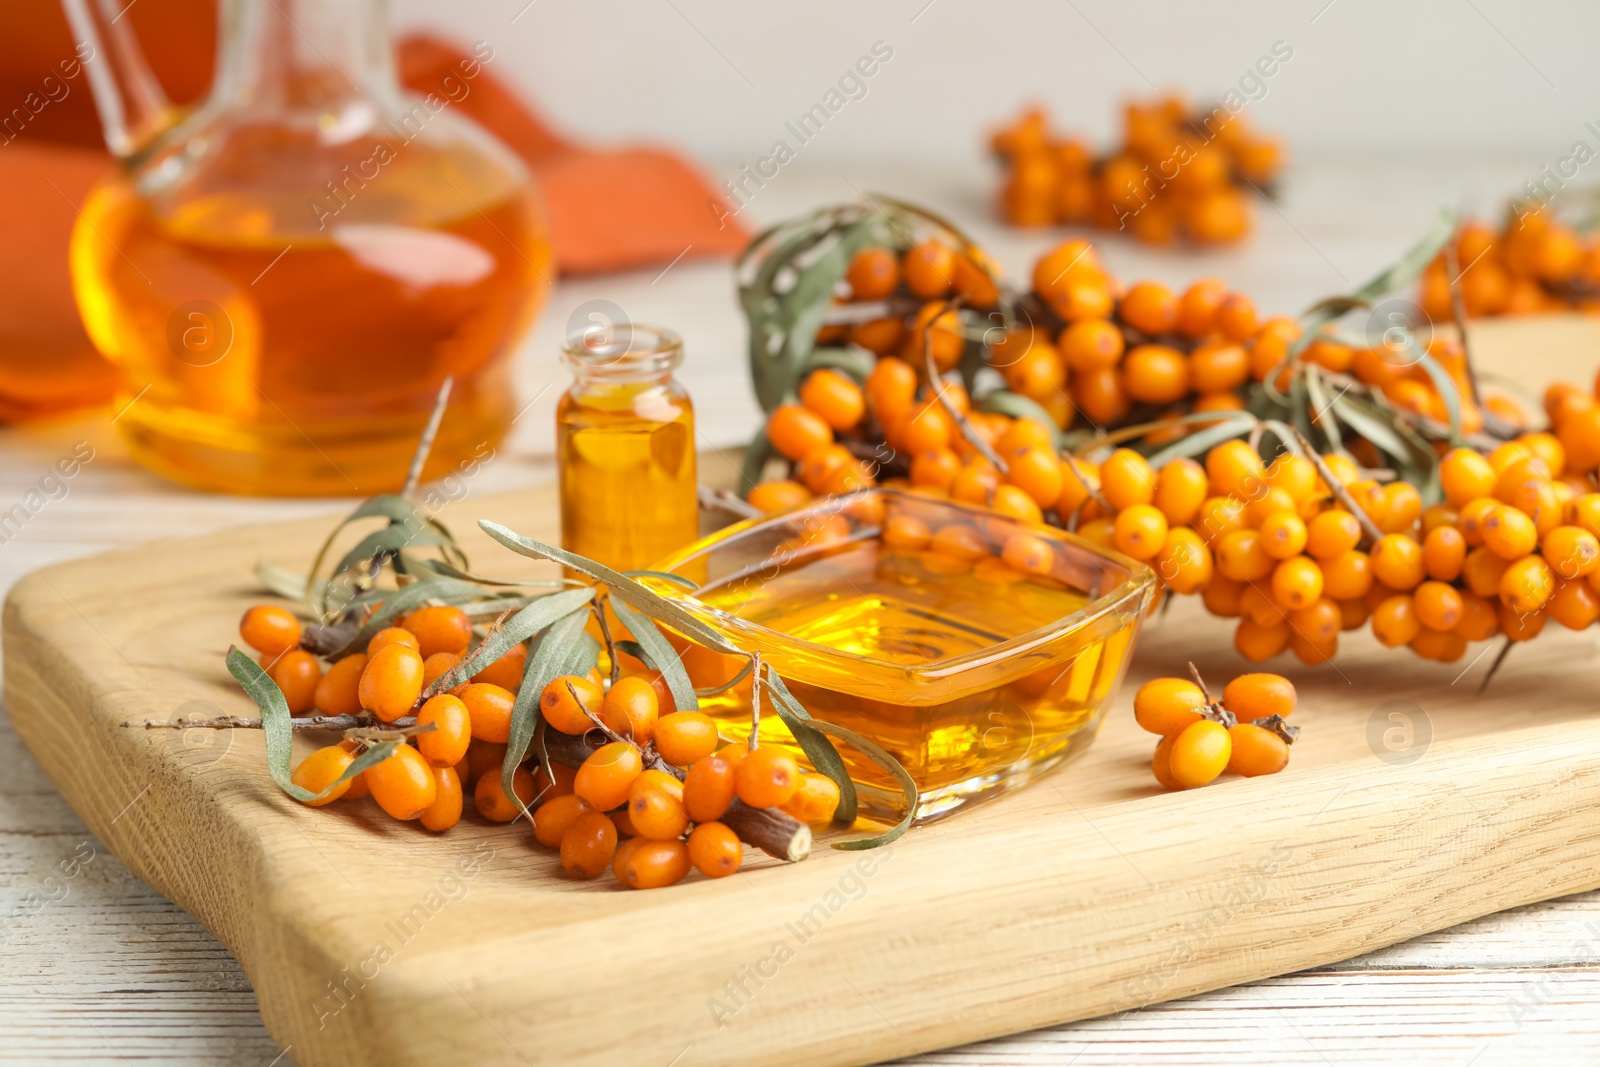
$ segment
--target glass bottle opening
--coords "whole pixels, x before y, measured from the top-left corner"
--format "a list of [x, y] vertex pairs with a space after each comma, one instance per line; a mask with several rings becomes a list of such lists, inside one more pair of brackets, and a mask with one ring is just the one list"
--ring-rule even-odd
[[682, 340], [677, 334], [665, 328], [636, 324], [594, 326], [568, 336], [562, 348], [563, 359], [578, 377], [617, 380], [638, 380], [663, 377], [682, 363]]

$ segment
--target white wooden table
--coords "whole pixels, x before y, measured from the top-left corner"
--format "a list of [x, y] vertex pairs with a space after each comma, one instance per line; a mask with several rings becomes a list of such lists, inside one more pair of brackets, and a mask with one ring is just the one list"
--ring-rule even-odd
[[[1495, 915], [1336, 965], [1106, 1018], [925, 1055], [907, 1046], [909, 1060], [942, 1064], [1328, 1064], [1392, 1062], [1453, 1065], [1600, 1063], [1600, 892]], [[0, 1063], [220, 1064], [256, 1067], [290, 1063], [263, 1027], [250, 986], [229, 954], [190, 917], [134, 877], [94, 839], [19, 744], [6, 718], [0, 720], [0, 947]], [[1101, 240], [1102, 256], [1122, 278], [1156, 277], [1174, 283], [1213, 273], [1254, 297], [1265, 312], [1297, 312], [1312, 299], [1356, 286], [1418, 236], [1441, 204], [1487, 211], [1526, 177], [1527, 160], [1427, 160], [1408, 164], [1387, 158], [1307, 162], [1291, 174], [1282, 204], [1263, 208], [1257, 239], [1242, 249], [1215, 254], [1153, 253], [1120, 240]], [[554, 351], [570, 314], [590, 299], [611, 299], [636, 321], [660, 322], [682, 331], [689, 349], [684, 378], [698, 404], [703, 447], [736, 445], [757, 422], [743, 363], [743, 334], [726, 265], [684, 261], [668, 270], [562, 284], [519, 358], [519, 392], [535, 401], [471, 492], [511, 490], [550, 477], [552, 406], [565, 382]], [[253, 500], [195, 495], [163, 483], [126, 460], [106, 410], [53, 426], [0, 430], [0, 512], [21, 498], [55, 460], [86, 440], [97, 450], [63, 499], [49, 503], [0, 553], [0, 589], [43, 564], [149, 540], [335, 510], [334, 502]], [[968, 226], [1014, 276], [1023, 276], [1050, 238], [1002, 230], [989, 216], [992, 175], [977, 165], [944, 170], [876, 165], [819, 169], [798, 160], [748, 207], [753, 220], [768, 221], [865, 191], [885, 191], [925, 204]]]

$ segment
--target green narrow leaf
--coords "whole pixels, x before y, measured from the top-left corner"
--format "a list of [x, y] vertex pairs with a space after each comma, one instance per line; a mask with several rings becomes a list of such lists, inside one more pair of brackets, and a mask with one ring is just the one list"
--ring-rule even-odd
[[1407, 250], [1397, 261], [1354, 292], [1354, 298], [1372, 301], [1409, 285], [1422, 273], [1453, 236], [1456, 228], [1456, 212], [1447, 208], [1442, 210], [1427, 234], [1416, 244]]
[[586, 673], [593, 662], [579, 670], [587, 654], [586, 644], [597, 652], [598, 644], [584, 631], [590, 613], [587, 604], [550, 624], [527, 662], [510, 717], [508, 744], [501, 771], [502, 785], [506, 796], [515, 799], [513, 773], [526, 757], [529, 746], [539, 724], [539, 699], [544, 689], [554, 678], [573, 673]]
[[268, 769], [275, 782], [287, 795], [301, 802], [316, 800], [326, 796], [337, 786], [388, 757], [401, 743], [390, 741], [380, 742], [362, 753], [332, 784], [316, 794], [291, 781], [292, 736], [291, 715], [281, 690], [255, 661], [235, 647], [230, 647], [226, 660], [229, 671], [258, 707], [261, 717]]
[[840, 789], [840, 801], [834, 820], [846, 824], [855, 822], [858, 810], [858, 799], [855, 783], [850, 777], [841, 755], [826, 735], [819, 730], [815, 721], [792, 694], [778, 673], [770, 665], [762, 664], [769, 702], [782, 722], [790, 731], [817, 771], [831, 778]]
[[655, 619], [665, 622], [692, 640], [722, 653], [741, 656], [746, 654], [711, 627], [678, 605], [667, 600], [622, 573], [587, 558], [519, 534], [491, 520], [479, 520], [479, 527], [497, 542], [517, 553], [528, 557], [554, 561], [607, 585], [613, 596]]
[[1462, 443], [1461, 418], [1461, 397], [1455, 381], [1431, 355], [1423, 351], [1418, 361], [1422, 368], [1429, 377], [1446, 406], [1450, 433], [1449, 442], [1454, 447], [1459, 447]]
[[740, 484], [746, 487], [753, 487], [761, 482], [764, 470], [768, 462], [776, 453], [768, 438], [764, 425], [757, 431], [745, 448], [742, 455]]
[[1185, 436], [1159, 450], [1148, 457], [1148, 462], [1152, 468], [1157, 469], [1177, 458], [1191, 458], [1225, 441], [1245, 436], [1257, 425], [1259, 420], [1253, 416], [1235, 417], [1224, 418], [1218, 424]]
[[676, 649], [669, 643], [652, 620], [624, 603], [613, 601], [611, 607], [646, 654], [643, 658], [656, 670], [660, 671], [671, 693], [677, 711], [698, 710], [699, 704], [693, 684]]
[[369, 533], [347, 552], [334, 567], [333, 573], [337, 575], [381, 552], [390, 552], [412, 546], [435, 546], [443, 544], [443, 538], [435, 531], [427, 527], [411, 528], [404, 524], [394, 523]]
[[843, 372], [859, 385], [863, 385], [876, 364], [876, 355], [863, 349], [828, 346], [814, 349], [801, 367], [797, 381], [811, 371], [822, 368], [831, 368]]
[[486, 638], [475, 651], [433, 682], [422, 695], [427, 697], [453, 688], [496, 661], [513, 647], [549, 626], [556, 620], [588, 604], [595, 597], [593, 588], [584, 588], [543, 595], [514, 615], [498, 630]]
[[258, 560], [255, 569], [255, 575], [263, 587], [279, 596], [298, 602], [305, 602], [307, 583], [305, 576], [296, 573], [265, 560]]
[[850, 851], [873, 849], [893, 842], [910, 828], [916, 816], [919, 799], [919, 791], [914, 781], [898, 760], [875, 743], [852, 730], [819, 720], [814, 725], [823, 732], [838, 738], [856, 748], [890, 773], [904, 793], [907, 803], [907, 813], [895, 826], [880, 834], [858, 839], [834, 843], [834, 849]]
[[453, 579], [441, 578], [417, 581], [401, 589], [383, 591], [382, 605], [366, 622], [348, 644], [329, 658], [336, 659], [365, 648], [373, 635], [426, 600], [436, 599], [446, 603], [462, 603], [482, 598], [483, 590], [474, 585]]
[[1307, 366], [1305, 373], [1307, 395], [1316, 417], [1314, 424], [1326, 437], [1333, 451], [1340, 453], [1344, 452], [1343, 440], [1338, 425], [1338, 420], [1331, 411], [1326, 393], [1320, 368]]
[[656, 578], [682, 587], [692, 592], [699, 588], [697, 583], [683, 575], [669, 572], [645, 570], [626, 571], [628, 577], [636, 579], [646, 577]]

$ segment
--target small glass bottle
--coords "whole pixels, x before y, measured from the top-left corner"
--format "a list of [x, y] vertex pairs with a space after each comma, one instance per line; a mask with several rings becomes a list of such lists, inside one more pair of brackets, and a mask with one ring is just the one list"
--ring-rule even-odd
[[698, 538], [697, 479], [692, 407], [688, 394], [671, 374], [682, 361], [682, 340], [669, 330], [648, 326], [628, 325], [589, 331], [568, 340], [562, 352], [576, 379], [556, 409], [563, 547], [618, 570], [645, 569]]

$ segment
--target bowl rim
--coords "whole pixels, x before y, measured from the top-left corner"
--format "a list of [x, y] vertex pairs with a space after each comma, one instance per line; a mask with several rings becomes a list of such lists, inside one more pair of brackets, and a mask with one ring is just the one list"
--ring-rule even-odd
[[[832, 659], [868, 664], [928, 680], [942, 680], [1006, 657], [1028, 652], [1069, 632], [1084, 632], [1084, 643], [1110, 635], [1098, 635], [1096, 623], [1150, 592], [1158, 577], [1147, 564], [1061, 528], [1017, 519], [984, 507], [892, 487], [875, 486], [848, 494], [821, 497], [796, 509], [744, 519], [706, 535], [655, 564], [639, 578], [657, 593], [732, 631], [758, 635], [764, 644]], [[677, 575], [676, 569], [706, 552], [725, 545], [756, 530], [790, 524], [809, 515], [839, 514], [853, 503], [873, 496], [906, 499], [985, 519], [999, 518], [1125, 568], [1130, 576], [1075, 611], [1041, 627], [982, 648], [921, 664], [906, 664], [847, 652], [754, 623], [707, 604], [696, 596], [703, 585], [691, 591], [676, 582], [650, 577], [649, 572]], [[877, 535], [878, 526], [854, 532], [851, 542]]]

